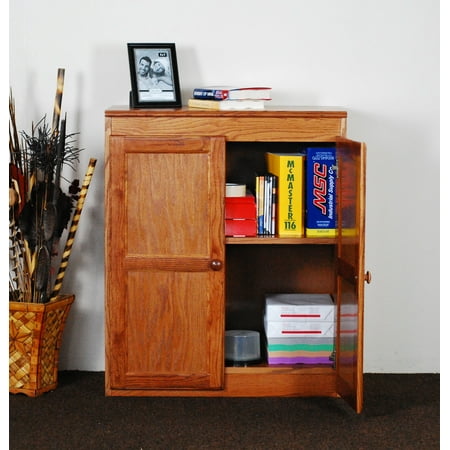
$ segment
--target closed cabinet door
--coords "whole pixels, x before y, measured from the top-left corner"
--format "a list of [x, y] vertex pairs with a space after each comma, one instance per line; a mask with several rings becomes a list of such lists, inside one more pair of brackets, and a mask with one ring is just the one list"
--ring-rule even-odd
[[338, 170], [338, 226], [339, 230], [338, 241], [337, 286], [337, 334], [336, 351], [337, 391], [358, 413], [362, 411], [363, 399], [363, 348], [364, 302], [365, 208], [365, 188], [366, 154], [365, 144], [340, 138], [337, 144]]
[[225, 175], [224, 170], [225, 139], [221, 138], [164, 138], [116, 137], [109, 137], [106, 159], [106, 336], [107, 389], [219, 389], [223, 387], [224, 373], [224, 236], [223, 221]]

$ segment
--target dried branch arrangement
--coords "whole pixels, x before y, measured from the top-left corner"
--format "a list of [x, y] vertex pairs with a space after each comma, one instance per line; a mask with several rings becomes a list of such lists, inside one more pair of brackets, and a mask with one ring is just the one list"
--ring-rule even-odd
[[[77, 178], [70, 182], [62, 176], [64, 164], [74, 170], [81, 150], [75, 145], [75, 134], [66, 134], [66, 118], [60, 120], [64, 78], [64, 69], [58, 69], [57, 86], [51, 129], [47, 124], [45, 115], [36, 125], [32, 125], [31, 135], [17, 130], [14, 101], [11, 93], [9, 103], [10, 122], [9, 139], [10, 160], [9, 169], [9, 256], [10, 262], [9, 295], [10, 301], [45, 303], [55, 298], [59, 292], [68, 258], [67, 250], [61, 261], [62, 266], [58, 272], [58, 279], [56, 284], [54, 263], [59, 257], [60, 240], [72, 217], [72, 224], [66, 246], [70, 252], [87, 191], [96, 161], [90, 160], [87, 175], [81, 189]], [[68, 185], [67, 193], [63, 191], [62, 184]], [[76, 204], [76, 223], [74, 210]]]

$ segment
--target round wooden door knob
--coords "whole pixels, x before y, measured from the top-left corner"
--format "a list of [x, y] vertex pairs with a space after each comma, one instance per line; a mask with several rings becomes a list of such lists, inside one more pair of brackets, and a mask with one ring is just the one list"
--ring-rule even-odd
[[215, 271], [217, 271], [221, 270], [223, 265], [221, 260], [212, 260], [210, 264], [211, 269]]

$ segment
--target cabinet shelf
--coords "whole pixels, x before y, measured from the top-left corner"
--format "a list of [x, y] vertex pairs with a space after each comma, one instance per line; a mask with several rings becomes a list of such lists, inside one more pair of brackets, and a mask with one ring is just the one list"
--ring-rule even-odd
[[298, 238], [287, 237], [267, 236], [259, 236], [255, 237], [226, 237], [226, 244], [240, 245], [245, 244], [270, 245], [330, 245], [337, 244], [337, 238], [308, 238], [304, 237]]

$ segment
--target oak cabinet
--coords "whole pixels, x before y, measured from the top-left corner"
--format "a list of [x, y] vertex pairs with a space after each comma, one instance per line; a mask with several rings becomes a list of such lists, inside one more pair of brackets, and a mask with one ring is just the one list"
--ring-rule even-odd
[[[343, 110], [298, 108], [224, 112], [182, 109], [132, 109], [116, 107], [106, 110], [105, 191], [105, 248], [106, 396], [344, 396], [359, 413], [362, 408], [363, 386], [363, 312], [364, 280], [370, 277], [364, 272], [365, 145], [346, 138], [347, 113]], [[312, 143], [336, 144], [338, 157], [338, 238], [224, 237], [224, 198], [226, 180], [251, 184], [255, 173], [263, 168], [265, 151], [293, 151]], [[335, 366], [269, 365], [263, 363], [246, 367], [227, 367], [224, 360], [224, 335], [226, 329], [251, 329], [263, 332], [264, 296], [265, 292], [330, 292], [337, 306]]]

